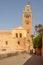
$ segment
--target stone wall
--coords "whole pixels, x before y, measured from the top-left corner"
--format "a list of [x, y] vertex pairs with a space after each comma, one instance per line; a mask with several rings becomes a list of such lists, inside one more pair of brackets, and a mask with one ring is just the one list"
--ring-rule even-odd
[[[12, 36], [12, 33], [11, 34], [8, 34], [10, 32], [2, 31], [2, 32], [0, 32], [0, 52], [16, 52], [16, 51], [25, 51], [25, 36], [24, 37], [22, 36], [22, 37], [19, 37], [19, 38], [17, 37], [17, 38], [15, 36]], [[24, 31], [22, 33], [23, 34]], [[25, 35], [25, 34], [24, 34]]]

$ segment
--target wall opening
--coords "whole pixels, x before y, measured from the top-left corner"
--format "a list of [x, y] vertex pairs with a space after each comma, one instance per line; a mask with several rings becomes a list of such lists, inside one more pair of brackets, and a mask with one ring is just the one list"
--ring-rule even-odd
[[6, 42], [6, 45], [8, 45], [8, 41], [4, 41]]
[[20, 33], [20, 37], [22, 37], [22, 33]]
[[20, 41], [18, 41], [18, 45], [20, 45]]
[[18, 37], [18, 33], [16, 33], [16, 37]]

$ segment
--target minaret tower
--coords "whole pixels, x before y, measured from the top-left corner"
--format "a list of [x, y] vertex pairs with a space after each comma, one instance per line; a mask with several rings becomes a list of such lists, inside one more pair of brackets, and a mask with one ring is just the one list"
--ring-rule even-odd
[[26, 37], [27, 42], [26, 40], [27, 46], [27, 50], [32, 50], [33, 45], [32, 44], [32, 12], [30, 8], [30, 3], [26, 4], [25, 10], [23, 12], [23, 28], [27, 30], [27, 39]]

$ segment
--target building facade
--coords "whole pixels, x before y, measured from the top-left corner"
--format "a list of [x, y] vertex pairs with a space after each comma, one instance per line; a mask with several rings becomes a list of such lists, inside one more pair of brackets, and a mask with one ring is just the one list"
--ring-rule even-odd
[[22, 17], [22, 24], [23, 22], [22, 27], [14, 28], [13, 28], [11, 32], [6, 30], [4, 31], [0, 31], [0, 51], [27, 51], [28, 52], [33, 49], [32, 40], [32, 12], [30, 8], [30, 4], [27, 4], [23, 12], [23, 17], [22, 15], [23, 19]]

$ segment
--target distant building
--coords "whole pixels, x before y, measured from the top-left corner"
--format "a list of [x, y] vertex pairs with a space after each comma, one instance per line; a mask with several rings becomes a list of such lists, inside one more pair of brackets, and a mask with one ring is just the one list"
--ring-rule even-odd
[[[0, 31], [0, 51], [27, 51], [28, 52], [33, 49], [32, 40], [32, 12], [30, 8], [30, 4], [27, 4], [23, 12], [23, 17], [22, 15], [23, 19], [22, 17], [22, 24], [23, 22], [22, 27], [14, 28], [13, 28], [11, 32], [6, 30], [5, 31], [1, 30], [3, 31]], [[19, 23], [18, 22], [18, 24], [19, 24]]]

